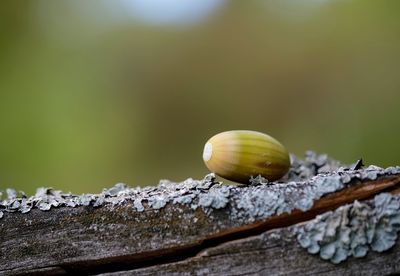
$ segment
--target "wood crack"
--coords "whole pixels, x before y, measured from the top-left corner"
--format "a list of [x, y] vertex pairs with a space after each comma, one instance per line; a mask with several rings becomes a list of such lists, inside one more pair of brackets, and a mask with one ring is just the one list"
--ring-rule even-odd
[[205, 257], [204, 252], [212, 248], [223, 245], [228, 242], [237, 241], [257, 235], [269, 230], [285, 227], [309, 220], [324, 212], [335, 209], [341, 205], [353, 202], [355, 200], [364, 200], [370, 198], [378, 193], [386, 191], [397, 193], [400, 191], [398, 185], [400, 182], [400, 176], [382, 177], [377, 180], [358, 183], [338, 192], [330, 194], [316, 201], [311, 210], [304, 212], [296, 210], [289, 214], [286, 213], [278, 216], [273, 216], [267, 219], [250, 224], [231, 228], [215, 233], [206, 236], [202, 239], [187, 243], [183, 246], [170, 247], [170, 248], [135, 254], [123, 255], [114, 257], [72, 262], [63, 262], [56, 265], [58, 266], [41, 267], [37, 267], [23, 271], [2, 270], [5, 274], [26, 275], [35, 275], [39, 274], [44, 275], [67, 274], [80, 274], [93, 275], [108, 272], [121, 272], [179, 262], [193, 258]]
[[[232, 222], [229, 216], [229, 207], [215, 211], [210, 217], [199, 208], [195, 211], [182, 205], [170, 204], [159, 210], [147, 210], [141, 213], [137, 212], [128, 203], [118, 206], [95, 208], [87, 205], [75, 208], [57, 208], [47, 212], [33, 209], [29, 215], [17, 213], [8, 214], [0, 222], [0, 274], [11, 275], [45, 275], [76, 274], [94, 275], [102, 273], [114, 273], [128, 271], [138, 271], [148, 268], [194, 260], [214, 257], [225, 253], [218, 253], [215, 248], [234, 242], [244, 244], [253, 237], [274, 229], [282, 229], [311, 219], [320, 214], [356, 200], [366, 200], [381, 192], [400, 193], [400, 175], [380, 176], [375, 180], [362, 181], [358, 180], [340, 191], [328, 194], [315, 201], [311, 209], [305, 212], [298, 210], [273, 216], [244, 225], [239, 222]], [[280, 245], [270, 244], [258, 249], [276, 251]], [[236, 258], [234, 253], [231, 257]]]

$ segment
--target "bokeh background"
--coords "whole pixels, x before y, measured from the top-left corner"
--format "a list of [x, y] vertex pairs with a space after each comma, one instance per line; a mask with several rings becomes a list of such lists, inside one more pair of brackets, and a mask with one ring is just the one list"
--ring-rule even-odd
[[204, 142], [211, 136], [221, 131], [235, 129], [251, 129], [268, 133], [278, 139], [292, 152], [301, 156], [308, 149], [326, 153], [349, 164], [361, 157], [368, 163], [384, 166], [400, 164], [400, 30], [399, 1], [284, 0], [278, 1], [205, 0], [185, 1], [176, 0], [52, 1], [4, 1], [0, 10], [0, 190], [10, 187], [32, 193], [38, 186], [48, 186], [76, 193], [97, 192], [118, 182], [123, 182], [133, 186], [155, 184], [161, 179], [183, 180], [188, 177], [201, 178], [208, 172], [201, 159]]

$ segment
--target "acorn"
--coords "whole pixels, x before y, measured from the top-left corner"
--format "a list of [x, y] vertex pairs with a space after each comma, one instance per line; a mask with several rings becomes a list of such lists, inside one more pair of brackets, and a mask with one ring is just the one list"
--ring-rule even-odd
[[209, 139], [205, 145], [203, 153], [203, 159], [209, 170], [222, 177], [229, 180], [245, 184], [249, 184], [250, 178], [260, 175], [269, 181], [273, 181], [278, 179], [285, 175], [288, 171], [290, 166], [290, 160], [289, 153], [282, 144], [272, 137], [261, 132], [245, 130], [235, 130], [219, 133]]

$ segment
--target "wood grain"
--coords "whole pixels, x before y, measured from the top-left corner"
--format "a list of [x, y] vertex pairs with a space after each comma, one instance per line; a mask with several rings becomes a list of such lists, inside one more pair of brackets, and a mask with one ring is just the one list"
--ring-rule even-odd
[[323, 273], [330, 274], [354, 274], [357, 267], [367, 274], [382, 274], [399, 272], [399, 245], [388, 252], [382, 254], [370, 253], [367, 258], [351, 260], [339, 265], [333, 265], [309, 254], [298, 245], [291, 233], [291, 228], [296, 223], [308, 220], [323, 212], [353, 201], [367, 199], [382, 191], [399, 191], [400, 175], [378, 177], [375, 181], [361, 181], [343, 190], [328, 195], [316, 201], [312, 209], [306, 212], [296, 210], [289, 214], [284, 214], [244, 225], [229, 216], [232, 207], [217, 210], [210, 216], [201, 209], [194, 210], [186, 206], [175, 204], [168, 204], [160, 210], [149, 209], [144, 212], [138, 212], [128, 203], [117, 206], [106, 205], [99, 208], [88, 206], [54, 208], [46, 212], [34, 208], [28, 214], [16, 213], [6, 213], [0, 221], [0, 274], [8, 275], [36, 274], [41, 275], [72, 274], [99, 274], [103, 273], [141, 275], [190, 272], [194, 274], [270, 274], [305, 274]]

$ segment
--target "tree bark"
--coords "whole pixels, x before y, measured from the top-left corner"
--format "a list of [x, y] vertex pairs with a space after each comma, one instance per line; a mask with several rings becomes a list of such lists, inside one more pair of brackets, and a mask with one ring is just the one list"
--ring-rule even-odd
[[[243, 198], [249, 197], [249, 204], [254, 203], [260, 193], [281, 193], [280, 199], [289, 202], [296, 195], [300, 200], [314, 180], [288, 184], [289, 190], [281, 183], [281, 190], [270, 184], [247, 187], [230, 187], [225, 205], [215, 201], [206, 201], [201, 197], [226, 192], [225, 186], [215, 183], [201, 190], [198, 186], [188, 189], [181, 186], [170, 190], [168, 182], [147, 190], [145, 199], [142, 190], [118, 190], [115, 195], [109, 191], [100, 195], [93, 195], [88, 202], [72, 207], [65, 202], [46, 211], [42, 201], [35, 199], [34, 208], [25, 214], [11, 207], [18, 199], [11, 199], [3, 203], [4, 215], [0, 222], [0, 275], [29, 275], [86, 274], [125, 275], [182, 274], [207, 275], [216, 274], [244, 275], [248, 274], [289, 275], [299, 274], [356, 275], [382, 275], [400, 272], [400, 258], [399, 241], [387, 251], [380, 253], [371, 251], [363, 258], [350, 257], [339, 264], [334, 264], [308, 252], [299, 243], [297, 230], [322, 214], [350, 204], [356, 200], [366, 202], [374, 209], [373, 197], [383, 192], [397, 194], [400, 186], [400, 173], [381, 170], [377, 176], [361, 177], [354, 172], [350, 173], [350, 181], [334, 191], [324, 190], [321, 194], [313, 195], [310, 208], [302, 210], [281, 205], [290, 209], [265, 213], [265, 205], [257, 206], [255, 215], [244, 215]], [[191, 203], [187, 203], [179, 196], [163, 203], [154, 203], [153, 197], [167, 196], [183, 189], [190, 195], [195, 190]], [[318, 175], [318, 180], [332, 179], [332, 175]], [[136, 203], [139, 196], [143, 202], [143, 210]], [[106, 199], [103, 204], [96, 204], [102, 197]], [[342, 179], [346, 172], [339, 173]], [[360, 170], [365, 174], [371, 171]], [[294, 206], [303, 206], [293, 202]], [[64, 196], [68, 199], [75, 196]]]

